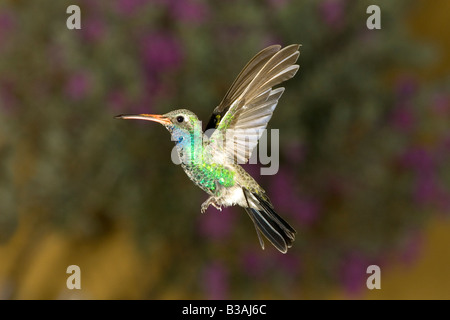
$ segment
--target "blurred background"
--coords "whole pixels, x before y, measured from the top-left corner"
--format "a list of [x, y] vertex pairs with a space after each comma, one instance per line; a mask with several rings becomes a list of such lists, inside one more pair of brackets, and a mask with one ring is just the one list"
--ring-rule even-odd
[[[8, 0], [0, 3], [0, 299], [443, 299], [450, 299], [450, 134], [449, 129], [450, 103], [449, 1], [361, 1], [337, 0], [303, 1], [292, 0], [234, 1], [167, 0], [31, 1]], [[171, 160], [172, 141], [163, 127], [146, 123], [113, 120], [113, 116], [123, 113], [164, 113], [177, 108], [189, 108], [206, 121], [242, 67], [262, 48], [272, 44], [302, 43], [299, 72], [289, 83], [268, 128], [280, 128], [280, 171], [274, 176], [259, 176], [259, 165], [245, 166], [268, 193], [277, 210], [298, 232], [293, 248], [284, 256], [269, 245], [261, 251], [253, 225], [242, 208], [228, 208], [220, 213], [213, 208], [200, 215], [200, 204], [207, 198]], [[366, 267], [372, 264], [381, 266], [381, 290], [366, 289]], [[66, 8], [73, 3], [81, 7], [81, 30], [66, 29]], [[81, 268], [81, 290], [66, 289], [66, 268], [73, 263]], [[381, 30], [366, 29], [367, 7], [372, 3], [381, 7]]]

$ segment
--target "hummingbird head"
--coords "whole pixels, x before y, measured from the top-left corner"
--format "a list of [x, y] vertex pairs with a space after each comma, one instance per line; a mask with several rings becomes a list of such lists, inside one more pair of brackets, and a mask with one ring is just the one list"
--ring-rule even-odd
[[199, 131], [202, 132], [200, 122], [197, 116], [192, 112], [188, 110], [184, 109], [178, 109], [162, 115], [145, 114], [127, 115], [119, 115], [114, 118], [121, 119], [134, 119], [152, 121], [157, 122], [163, 125], [171, 134], [174, 141], [177, 141], [177, 144], [185, 140], [185, 141], [197, 132]]

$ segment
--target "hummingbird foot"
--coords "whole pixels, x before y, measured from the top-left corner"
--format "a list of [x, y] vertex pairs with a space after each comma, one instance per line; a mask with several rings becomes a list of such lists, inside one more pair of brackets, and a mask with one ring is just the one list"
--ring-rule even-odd
[[204, 213], [210, 205], [214, 206], [217, 210], [222, 211], [221, 205], [219, 205], [214, 197], [209, 197], [201, 206], [201, 213]]

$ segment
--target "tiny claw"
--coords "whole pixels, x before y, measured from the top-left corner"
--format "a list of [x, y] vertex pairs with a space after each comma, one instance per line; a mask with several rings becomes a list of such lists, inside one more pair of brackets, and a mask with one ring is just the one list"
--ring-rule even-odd
[[209, 206], [209, 203], [205, 202], [201, 205], [201, 212], [202, 214], [205, 213], [205, 212]]
[[222, 211], [221, 205], [217, 204], [216, 200], [212, 197], [209, 197], [201, 206], [201, 213], [204, 213], [207, 209], [210, 206], [208, 205], [213, 205], [214, 207], [220, 211]]

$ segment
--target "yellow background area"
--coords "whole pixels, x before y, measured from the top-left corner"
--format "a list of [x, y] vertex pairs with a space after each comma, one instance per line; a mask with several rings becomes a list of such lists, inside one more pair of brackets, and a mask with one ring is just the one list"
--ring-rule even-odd
[[[148, 288], [164, 273], [166, 247], [152, 247], [152, 257], [159, 257], [156, 264], [139, 254], [130, 230], [125, 222], [103, 237], [91, 243], [66, 237], [62, 231], [48, 230], [48, 232], [39, 227], [39, 221], [19, 221], [19, 227], [8, 243], [0, 245], [0, 298], [25, 299], [69, 299], [73, 298], [90, 299], [139, 299], [149, 296]], [[424, 236], [417, 260], [408, 265], [399, 260], [389, 264], [387, 270], [381, 269], [381, 290], [366, 290], [356, 298], [369, 299], [450, 299], [450, 220], [444, 215], [436, 216], [425, 226]], [[424, 1], [411, 11], [410, 25], [412, 34], [418, 39], [437, 45], [442, 55], [435, 64], [418, 73], [421, 78], [428, 81], [450, 74], [450, 39], [448, 31], [450, 27], [449, 15], [450, 9], [450, 1], [446, 0]], [[66, 267], [73, 264], [80, 266], [82, 273], [82, 290], [67, 290], [66, 285]], [[158, 299], [172, 299], [187, 298], [184, 293], [169, 285], [158, 289]], [[343, 291], [337, 289], [324, 298], [337, 299], [355, 298], [346, 295]], [[193, 293], [188, 298], [197, 299], [202, 297]], [[6, 283], [7, 279], [14, 279], [15, 283]], [[114, 269], [109, 263], [114, 262]], [[10, 292], [15, 292], [11, 297]]]
[[[369, 290], [357, 299], [385, 299], [389, 300], [396, 299], [433, 299], [437, 300], [444, 299], [450, 299], [450, 221], [437, 218], [433, 220], [427, 227], [425, 233], [424, 242], [421, 246], [418, 259], [412, 265], [407, 265], [403, 262], [397, 261], [388, 267], [388, 270], [381, 269], [381, 289], [377, 289]], [[352, 298], [339, 291], [334, 294], [331, 298], [336, 299], [345, 299]]]

